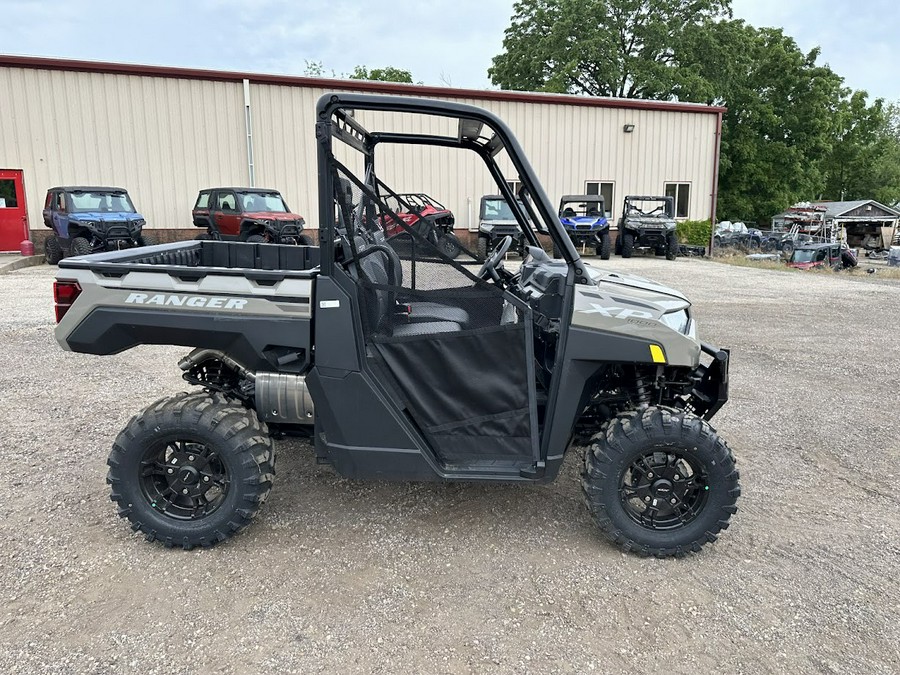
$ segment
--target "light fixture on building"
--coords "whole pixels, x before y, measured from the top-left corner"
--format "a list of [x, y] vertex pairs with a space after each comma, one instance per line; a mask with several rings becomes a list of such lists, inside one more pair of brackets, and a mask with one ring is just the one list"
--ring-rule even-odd
[[623, 127], [623, 131], [626, 133], [631, 133], [635, 130], [635, 125], [633, 124], [625, 124]]

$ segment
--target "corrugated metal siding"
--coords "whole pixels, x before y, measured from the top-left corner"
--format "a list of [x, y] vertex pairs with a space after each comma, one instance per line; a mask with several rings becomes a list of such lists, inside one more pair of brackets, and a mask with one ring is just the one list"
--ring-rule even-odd
[[[15, 94], [0, 97], [0, 115], [5, 131], [0, 136], [0, 168], [24, 168], [31, 228], [40, 228], [44, 191], [53, 184], [98, 183], [126, 186], [152, 228], [190, 228], [190, 211], [198, 190], [213, 185], [248, 185], [243, 89], [239, 83], [11, 68], [0, 68], [0, 90]], [[583, 191], [586, 179], [615, 182], [614, 216], [626, 194], [662, 194], [666, 181], [691, 183], [690, 217], [709, 218], [715, 139], [716, 114], [603, 108], [551, 104], [467, 99], [467, 103], [489, 109], [506, 121], [520, 141], [551, 199]], [[323, 88], [252, 84], [251, 92], [256, 185], [280, 189], [291, 207], [316, 227], [317, 185], [314, 108]], [[478, 200], [485, 193], [496, 193], [491, 177], [473, 155], [457, 150], [401, 146], [378, 149], [379, 176], [398, 191], [425, 191], [456, 212], [458, 228], [477, 216]], [[359, 120], [371, 128], [384, 124], [393, 130], [456, 135], [446, 120], [430, 120], [415, 116], [360, 113]], [[633, 133], [623, 133], [625, 123], [636, 125]]]
[[43, 228], [41, 212], [46, 190], [55, 185], [84, 184], [112, 185], [126, 187], [151, 228], [191, 227], [190, 212], [199, 189], [216, 184], [246, 184], [248, 179], [243, 112], [243, 95], [240, 84], [11, 68], [0, 68], [0, 118], [4, 130], [0, 135], [0, 166], [24, 169], [30, 228]]

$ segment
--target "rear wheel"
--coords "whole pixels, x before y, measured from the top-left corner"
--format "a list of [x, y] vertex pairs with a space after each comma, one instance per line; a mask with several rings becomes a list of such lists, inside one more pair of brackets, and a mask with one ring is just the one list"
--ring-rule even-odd
[[622, 245], [621, 256], [624, 258], [631, 258], [633, 253], [634, 243], [635, 238], [633, 233], [629, 232], [625, 232], [622, 237]]
[[731, 516], [737, 511], [736, 500], [740, 494], [739, 475], [731, 450], [707, 422], [682, 410], [656, 406], [621, 414], [613, 419], [603, 431], [595, 435], [586, 454], [582, 485], [587, 504], [598, 526], [609, 539], [625, 550], [659, 557], [682, 556], [716, 540], [718, 533], [728, 527]]
[[116, 439], [109, 457], [107, 482], [111, 485], [111, 500], [117, 503], [119, 516], [130, 520], [133, 531], [142, 531], [148, 541], [159, 541], [168, 547], [178, 546], [187, 550], [197, 546], [211, 546], [237, 533], [251, 521], [268, 495], [274, 478], [274, 448], [265, 426], [254, 413], [215, 394], [182, 394], [159, 401], [132, 418]]
[[610, 258], [611, 244], [609, 232], [602, 232], [600, 242], [596, 249], [597, 255], [599, 255], [602, 260], [607, 260]]
[[785, 240], [781, 246], [781, 251], [785, 257], [789, 258], [792, 254], [795, 248], [793, 240]]
[[90, 242], [85, 238], [81, 237], [77, 237], [72, 240], [70, 247], [70, 252], [72, 256], [77, 256], [88, 255], [93, 251]]
[[45, 241], [44, 246], [45, 260], [47, 264], [56, 265], [63, 257], [63, 253], [58, 238], [54, 235], [50, 235]]

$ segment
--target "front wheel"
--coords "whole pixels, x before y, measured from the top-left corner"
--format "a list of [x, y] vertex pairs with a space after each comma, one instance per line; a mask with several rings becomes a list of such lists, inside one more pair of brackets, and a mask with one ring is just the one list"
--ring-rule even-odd
[[437, 244], [437, 248], [442, 254], [451, 259], [454, 259], [458, 257], [461, 251], [461, 245], [457, 237], [450, 232], [439, 237]]
[[678, 254], [678, 240], [675, 233], [671, 233], [667, 236], [665, 252], [666, 259], [672, 261], [676, 259]]
[[138, 246], [152, 246], [158, 244], [154, 237], [150, 236], [151, 235], [140, 234], [136, 239]]
[[631, 258], [633, 253], [634, 244], [635, 238], [633, 233], [629, 232], [625, 232], [622, 237], [621, 257], [626, 258]]
[[44, 247], [45, 251], [45, 260], [48, 265], [56, 265], [63, 257], [63, 252], [58, 239], [54, 233], [48, 237], [45, 241]]
[[609, 232], [607, 231], [602, 233], [599, 245], [597, 247], [596, 251], [602, 260], [607, 260], [610, 258], [611, 248], [611, 244]]
[[489, 243], [487, 237], [479, 236], [477, 243], [477, 254], [481, 260], [486, 260], [488, 253]]
[[303, 246], [314, 246], [313, 238], [308, 235], [302, 234], [297, 236], [298, 245]]
[[781, 249], [782, 254], [787, 258], [790, 258], [795, 248], [794, 242], [791, 240], [786, 240], [782, 242]]
[[77, 237], [72, 240], [70, 247], [70, 252], [72, 256], [77, 256], [88, 255], [93, 251], [90, 242], [85, 237]]
[[158, 541], [169, 547], [177, 546], [188, 550], [196, 546], [211, 546], [232, 536], [249, 524], [268, 495], [274, 478], [274, 449], [265, 425], [260, 423], [255, 413], [218, 395], [182, 393], [159, 401], [135, 416], [117, 436], [108, 460], [109, 469], [107, 480], [111, 487], [111, 500], [117, 503], [119, 516], [130, 520], [133, 531], [142, 531], [148, 541]]
[[739, 475], [731, 450], [707, 422], [687, 412], [673, 408], [653, 406], [644, 410], [624, 413], [613, 419], [605, 430], [595, 435], [586, 454], [582, 485], [587, 504], [598, 526], [608, 538], [624, 550], [659, 557], [682, 556], [716, 540], [718, 533], [728, 527], [731, 516], [737, 511], [736, 500], [740, 494]]

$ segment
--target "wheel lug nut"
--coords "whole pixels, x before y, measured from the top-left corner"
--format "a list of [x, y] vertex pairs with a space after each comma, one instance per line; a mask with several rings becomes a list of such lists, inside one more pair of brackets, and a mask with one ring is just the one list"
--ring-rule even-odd
[[671, 504], [674, 504], [678, 501], [674, 498], [673, 497], [670, 501]]
[[673, 478], [676, 481], [680, 479], [679, 475], [677, 474], [675, 474]]
[[651, 498], [649, 497], [651, 496], [646, 496], [644, 499], [645, 502], [649, 502]]
[[185, 487], [182, 491], [182, 494], [188, 494], [189, 490], [186, 488]]
[[652, 472], [648, 472], [647, 476], [649, 477], [647, 478], [653, 478], [654, 474]]
[[205, 481], [203, 482], [209, 482], [210, 480], [209, 476], [204, 476], [203, 480]]
[[174, 473], [174, 469], [170, 468], [166, 471], [170, 474], [172, 474]]
[[195, 457], [193, 455], [189, 455], [188, 458], [189, 461], [194, 461]]

